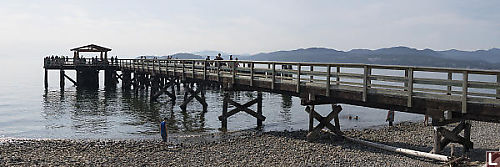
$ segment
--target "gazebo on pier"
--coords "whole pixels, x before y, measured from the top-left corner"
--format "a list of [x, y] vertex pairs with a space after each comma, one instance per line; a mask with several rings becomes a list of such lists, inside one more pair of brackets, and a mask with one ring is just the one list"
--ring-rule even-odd
[[[65, 83], [65, 77], [72, 82], [78, 87], [91, 88], [99, 89], [99, 71], [103, 70], [105, 73], [104, 78], [105, 88], [115, 88], [117, 83], [117, 75], [116, 71], [118, 71], [117, 60], [111, 57], [111, 61], [108, 61], [108, 56], [107, 52], [111, 51], [112, 49], [100, 46], [93, 44], [88, 45], [76, 48], [70, 49], [74, 54], [74, 56], [72, 59], [67, 57], [62, 56], [60, 57], [58, 56], [46, 57], [44, 59], [45, 77], [45, 88], [48, 88], [48, 70], [60, 70], [60, 85], [61, 89], [64, 89]], [[88, 58], [82, 58], [80, 55], [81, 52], [87, 52], [100, 53], [100, 59], [96, 57]], [[76, 70], [76, 81], [65, 74], [65, 70]]]
[[75, 59], [79, 59], [80, 57], [80, 52], [100, 52], [100, 59], [103, 60], [107, 60], [107, 52], [112, 50], [112, 49], [100, 46], [93, 44], [89, 44], [91, 45], [88, 45], [76, 48], [69, 50], [74, 52], [74, 57]]

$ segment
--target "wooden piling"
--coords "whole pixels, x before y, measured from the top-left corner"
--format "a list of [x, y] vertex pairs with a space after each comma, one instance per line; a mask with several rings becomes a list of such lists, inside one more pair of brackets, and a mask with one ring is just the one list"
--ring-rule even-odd
[[78, 85], [77, 86], [79, 87], [97, 89], [99, 86], [99, 71], [94, 69], [77, 69], [77, 79], [76, 81]]
[[222, 115], [223, 119], [221, 120], [222, 126], [221, 126], [222, 131], [227, 131], [227, 115], [229, 99], [229, 95], [228, 93], [224, 93], [223, 106]]
[[336, 68], [337, 77], [336, 75], [336, 85], [339, 86], [340, 84], [340, 75], [341, 69], [338, 65]]
[[315, 110], [315, 105], [311, 105], [310, 107], [309, 118], [309, 131], [310, 133], [313, 129], [314, 127], [313, 123], [314, 125], [314, 119], [313, 114]]
[[497, 80], [497, 84], [496, 95], [497, 96], [496, 99], [500, 99], [500, 73], [496, 75]]
[[[258, 101], [257, 104], [257, 113], [258, 115], [262, 115], [262, 92], [259, 91], [257, 94]], [[262, 128], [262, 121], [261, 119], [257, 119], [257, 127], [258, 129]]]
[[105, 71], [105, 75], [104, 77], [105, 83], [104, 81], [105, 86], [107, 89], [111, 88], [115, 88], [116, 86], [116, 77], [115, 75], [116, 71], [111, 69], [107, 69], [103, 71]]
[[297, 64], [297, 69], [296, 84], [297, 88], [296, 86], [296, 92], [298, 93], [300, 92], [300, 88], [301, 74], [301, 64], [299, 64], [301, 63]]
[[330, 88], [331, 88], [330, 86], [331, 82], [330, 77], [331, 79], [331, 67], [329, 64], [327, 67], [327, 71], [326, 86], [326, 96], [330, 96]]
[[48, 71], [49, 70], [45, 69], [44, 82], [44, 86], [47, 91], [48, 88]]
[[467, 113], [467, 104], [468, 88], [468, 71], [463, 71], [463, 75], [462, 90], [462, 113]]
[[63, 90], [64, 90], [65, 84], [65, 76], [64, 78], [65, 74], [65, 72], [62, 68], [60, 71], [60, 89]]
[[438, 127], [434, 127], [434, 132], [433, 137], [434, 141], [433, 146], [434, 147], [432, 151], [431, 152], [435, 154], [441, 153], [442, 149], [441, 151], [441, 139], [442, 137], [439, 131], [438, 132]]
[[[452, 87], [453, 86], [449, 85], [447, 87], [447, 95], [451, 95], [452, 93]], [[448, 72], [448, 77], [447, 78], [449, 82], [451, 82], [453, 77], [452, 72]]]
[[409, 68], [408, 71], [408, 82], [407, 80], [408, 85], [407, 90], [408, 90], [408, 94], [407, 107], [412, 107], [413, 103], [413, 85], [414, 75], [413, 68]]
[[[469, 121], [465, 121], [465, 125], [463, 137], [466, 141], [470, 141], [471, 129], [471, 125]], [[468, 148], [470, 147], [466, 144], [462, 145], [464, 146], [463, 152], [465, 156], [469, 150], [469, 149], [473, 149], [472, 148]]]
[[313, 82], [314, 78], [312, 73], [314, 70], [314, 66], [310, 65], [312, 66], [308, 66], [310, 67], [310, 72], [311, 72], [309, 80], [309, 82]]
[[131, 72], [127, 70], [123, 70], [122, 73], [122, 88], [125, 89], [130, 89], [131, 83]]

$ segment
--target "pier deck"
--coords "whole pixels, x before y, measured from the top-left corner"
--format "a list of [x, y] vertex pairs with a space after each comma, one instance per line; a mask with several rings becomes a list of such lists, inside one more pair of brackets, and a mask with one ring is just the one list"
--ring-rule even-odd
[[[152, 59], [124, 59], [102, 62], [93, 62], [89, 58], [83, 64], [70, 58], [64, 61], [56, 62], [46, 62], [44, 68], [58, 70], [71, 70], [81, 68], [91, 68], [97, 70], [107, 70], [128, 71], [136, 73], [166, 77], [176, 77], [183, 81], [188, 80], [192, 82], [213, 82], [237, 90], [254, 90], [286, 94], [302, 98], [302, 105], [314, 105], [340, 103], [421, 114], [426, 114], [434, 118], [439, 118], [443, 124], [450, 120], [475, 120], [491, 122], [500, 122], [500, 71], [444, 68], [358, 64], [314, 63], [282, 62], [201, 60], [186, 60], [174, 59], [170, 60]], [[473, 76], [480, 78], [486, 78], [487, 81], [468, 79]], [[393, 73], [388, 75], [383, 73]]]
[[[124, 70], [155, 75], [179, 77], [183, 80], [215, 82], [235, 89], [246, 90], [257, 90], [291, 95], [301, 97], [303, 105], [315, 105], [322, 104], [343, 103], [374, 108], [387, 109], [420, 114], [426, 114], [444, 121], [466, 119], [500, 123], [500, 71], [441, 68], [355, 64], [301, 63], [287, 62], [230, 61], [198, 60], [154, 60], [120, 59], [118, 65], [120, 70]], [[492, 82], [469, 80], [472, 75], [496, 78], [496, 81]], [[404, 74], [404, 76], [378, 74], [385, 70]], [[444, 74], [445, 78], [425, 77], [434, 74]], [[292, 68], [286, 69], [280, 69], [283, 65]], [[419, 73], [420, 77], [416, 77], [416, 73]], [[309, 95], [315, 96], [310, 99]]]

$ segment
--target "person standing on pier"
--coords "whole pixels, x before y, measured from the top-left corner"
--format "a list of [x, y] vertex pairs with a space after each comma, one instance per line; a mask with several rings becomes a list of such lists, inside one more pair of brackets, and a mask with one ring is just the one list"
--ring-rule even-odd
[[168, 141], [168, 137], [167, 122], [167, 118], [164, 118], [162, 122], [160, 124], [160, 131], [162, 139], [163, 142], [167, 142]]
[[206, 62], [210, 60], [210, 56], [207, 56], [205, 60], [208, 60], [205, 62], [205, 66], [207, 69], [210, 65], [210, 62]]
[[394, 118], [394, 114], [395, 114], [393, 110], [389, 110], [387, 114], [386, 122], [389, 122], [389, 126], [393, 126]]

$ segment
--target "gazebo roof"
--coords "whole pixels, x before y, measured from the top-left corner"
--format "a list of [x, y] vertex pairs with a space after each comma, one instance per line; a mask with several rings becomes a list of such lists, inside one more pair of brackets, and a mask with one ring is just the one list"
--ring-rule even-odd
[[70, 51], [85, 52], [107, 52], [113, 50], [105, 47], [104, 47], [93, 44], [91, 44], [89, 45], [80, 47], [71, 49]]

